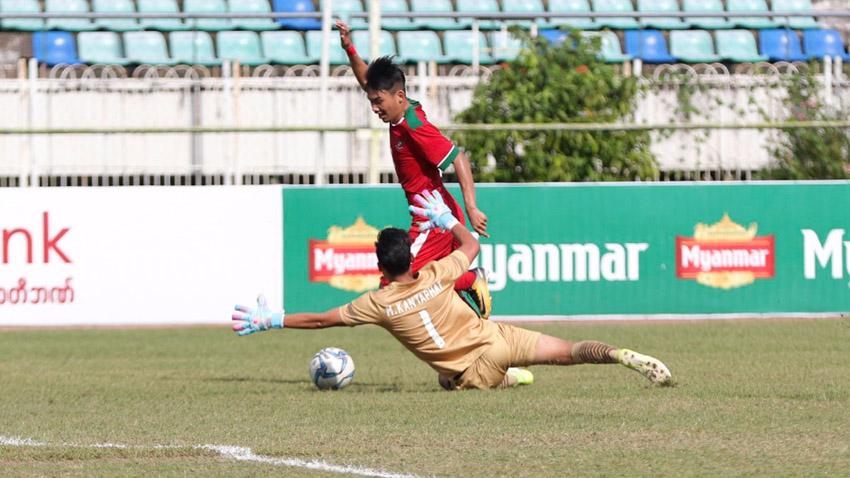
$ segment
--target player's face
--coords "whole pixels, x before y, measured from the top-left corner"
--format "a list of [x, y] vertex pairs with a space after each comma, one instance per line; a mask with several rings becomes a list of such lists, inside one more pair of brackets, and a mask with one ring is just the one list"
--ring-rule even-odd
[[377, 90], [369, 89], [367, 96], [371, 104], [372, 111], [385, 123], [397, 123], [402, 117], [404, 113], [404, 106], [405, 98], [403, 90], [396, 90], [394, 93], [386, 90]]

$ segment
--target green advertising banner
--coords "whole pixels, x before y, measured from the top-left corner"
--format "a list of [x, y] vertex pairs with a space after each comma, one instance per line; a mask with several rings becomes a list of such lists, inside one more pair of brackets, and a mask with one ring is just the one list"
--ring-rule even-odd
[[[850, 215], [844, 207], [850, 203], [850, 183], [845, 182], [811, 183], [659, 184], [478, 185], [478, 205], [489, 217], [490, 239], [483, 239], [478, 263], [489, 271], [494, 315], [608, 315], [800, 313], [838, 313], [850, 310]], [[385, 226], [410, 227], [404, 195], [399, 187], [284, 187], [284, 298], [287, 311], [322, 310], [347, 302], [377, 284], [373, 242], [377, 231]], [[449, 188], [456, 198], [461, 199], [458, 187]]]

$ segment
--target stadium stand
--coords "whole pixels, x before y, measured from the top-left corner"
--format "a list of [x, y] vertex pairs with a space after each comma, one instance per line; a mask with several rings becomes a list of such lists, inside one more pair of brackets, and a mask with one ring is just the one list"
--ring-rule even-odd
[[153, 31], [143, 31], [139, 32], [127, 32], [123, 34], [123, 39], [125, 54], [128, 61], [133, 64], [155, 64], [172, 65], [177, 63], [169, 56], [165, 37], [161, 32]]
[[626, 53], [640, 59], [645, 63], [652, 64], [676, 63], [676, 58], [670, 55], [665, 37], [661, 31], [655, 30], [632, 30], [625, 32], [625, 49]]
[[[721, 0], [683, 0], [683, 11], [697, 13], [723, 13], [724, 9]], [[692, 28], [705, 29], [728, 29], [734, 26], [730, 21], [720, 16], [716, 17], [686, 17], [685, 21], [691, 24]]]
[[[588, 0], [549, 0], [548, 5], [550, 13], [590, 13], [591, 11]], [[581, 30], [598, 30], [601, 26], [591, 18], [550, 18], [549, 23], [552, 27], [557, 28], [564, 26]]]
[[178, 63], [208, 66], [218, 66], [222, 63], [221, 59], [217, 57], [214, 50], [213, 41], [209, 33], [201, 31], [173, 31], [168, 34], [168, 38], [171, 49], [171, 57]]
[[[131, 13], [135, 13], [135, 7], [132, 0], [92, 0], [93, 11], [97, 13], [118, 13], [122, 14]], [[100, 18], [95, 20], [95, 24], [99, 29], [119, 32], [140, 30], [142, 27], [135, 19], [123, 18]]]
[[599, 56], [605, 63], [624, 63], [632, 60], [632, 55], [623, 53], [618, 36], [613, 31], [604, 31], [600, 32], [582, 32], [586, 38], [600, 38], [600, 49]]
[[[49, 18], [46, 23], [46, 28], [53, 30], [60, 30], [80, 32], [96, 30], [98, 27], [88, 19], [80, 18]], [[90, 12], [89, 3], [85, 0], [46, 0], [45, 7], [45, 12], [56, 13], [86, 13]]]
[[835, 30], [807, 30], [803, 32], [803, 42], [806, 55], [810, 59], [821, 59], [825, 57], [838, 57], [845, 61], [850, 60], [850, 55], [847, 54], [843, 41], [839, 32]]
[[[457, 12], [477, 14], [500, 13], [499, 5], [496, 0], [456, 0]], [[485, 30], [495, 30], [500, 28], [500, 23], [493, 20], [481, 20], [479, 23], [479, 28]], [[458, 21], [463, 28], [471, 28], [473, 20], [461, 18]]]
[[759, 47], [762, 54], [767, 55], [770, 61], [806, 61], [808, 58], [803, 54], [800, 39], [796, 31], [785, 29], [767, 29], [759, 31]]
[[715, 53], [714, 44], [711, 36], [709, 32], [701, 30], [679, 30], [670, 32], [671, 53], [673, 56], [687, 63], [709, 63], [721, 61], [721, 57]]
[[[473, 64], [473, 44], [475, 38], [472, 31], [449, 31], [444, 33], [445, 45], [445, 52], [446, 56], [452, 63], [469, 64]], [[495, 61], [488, 51], [489, 49], [484, 33], [479, 32], [479, 63], [483, 65], [489, 65], [495, 63]]]
[[[183, 0], [183, 6], [184, 12], [198, 14], [211, 13], [222, 14], [227, 13], [227, 6], [224, 0]], [[228, 30], [234, 27], [229, 19], [217, 18], [195, 18], [186, 20], [191, 29], [195, 29], [214, 32]]]
[[[283, 13], [306, 13], [317, 12], [312, 0], [273, 0], [273, 11]], [[275, 21], [283, 28], [297, 30], [317, 30], [321, 29], [321, 23], [318, 19], [312, 18], [279, 18]]]
[[219, 57], [224, 60], [238, 60], [241, 64], [251, 66], [256, 66], [270, 63], [269, 59], [263, 55], [259, 37], [257, 33], [252, 31], [222, 31], [217, 34]]
[[515, 59], [519, 53], [522, 47], [521, 41], [506, 32], [500, 32], [490, 32], [490, 44], [492, 47], [492, 55], [497, 62], [506, 62]]
[[263, 54], [274, 64], [291, 65], [318, 63], [319, 59], [307, 55], [306, 48], [302, 35], [295, 31], [268, 31], [260, 33], [260, 36]]
[[[503, 12], [522, 13], [544, 13], [545, 11], [541, 0], [503, 0]], [[511, 20], [506, 22], [509, 25], [518, 25], [524, 28], [531, 28], [533, 22], [525, 20]], [[535, 20], [539, 27], [540, 26], [544, 28], [549, 26], [547, 21], [542, 18]]]
[[[322, 47], [321, 32], [315, 31], [309, 31], [307, 34], [307, 52], [308, 56], [317, 58], [317, 62], [321, 55]], [[329, 63], [332, 65], [339, 65], [348, 64], [348, 58], [346, 54], [340, 46], [338, 41], [334, 41], [329, 46]]]
[[[381, 24], [383, 29], [396, 31], [399, 30], [414, 30], [418, 28], [412, 21], [410, 18], [392, 18], [382, 17]], [[410, 11], [406, 0], [381, 0], [381, 10], [382, 14], [387, 13], [406, 13]]]
[[409, 32], [399, 32], [397, 36], [398, 50], [401, 61], [408, 63], [414, 63], [422, 61], [428, 62], [433, 61], [440, 63], [449, 63], [451, 59], [444, 55], [439, 37], [434, 31], [411, 31]]
[[70, 32], [52, 31], [42, 31], [33, 33], [32, 41], [32, 45], [34, 57], [40, 62], [49, 66], [53, 66], [59, 64], [79, 64], [81, 62], [77, 55], [76, 44], [73, 36]]
[[131, 63], [124, 55], [121, 40], [119, 36], [116, 32], [81, 32], [77, 37], [77, 41], [79, 57], [83, 63], [92, 64], [106, 64], [126, 66]]
[[368, 29], [368, 22], [362, 18], [346, 18], [349, 14], [363, 12], [365, 11], [360, 0], [334, 0], [333, 6], [335, 13], [339, 14], [348, 24], [353, 30], [360, 29]]
[[[772, 10], [776, 12], [802, 12], [815, 10], [810, 0], [772, 0]], [[821, 28], [820, 24], [816, 21], [814, 17], [774, 17], [774, 21], [779, 25], [786, 26], [790, 28], [802, 30], [807, 29], [816, 29]]]
[[738, 63], [751, 63], [768, 61], [769, 57], [765, 55], [759, 54], [755, 40], [751, 32], [747, 30], [720, 30], [715, 35], [718, 55], [725, 60]]
[[[352, 40], [361, 57], [365, 60], [370, 59], [370, 45], [369, 32], [365, 31], [356, 31], [352, 33]], [[387, 31], [381, 31], [380, 34], [379, 52], [380, 56], [396, 55], [397, 51], [393, 35]]]
[[[463, 28], [454, 18], [448, 17], [443, 18], [439, 17], [424, 17], [413, 20], [415, 25], [418, 29], [444, 30], [451, 30]], [[450, 0], [412, 0], [412, 6], [411, 11], [418, 13], [452, 13], [454, 10]]]
[[[164, 31], [173, 31], [186, 30], [190, 28], [180, 19], [172, 18], [148, 18], [140, 20], [140, 24], [145, 30], [150, 29]], [[176, 0], [138, 0], [138, 11], [141, 13], [180, 13]]]
[[[765, 0], [727, 0], [727, 11], [741, 13], [750, 12], [766, 13], [769, 11]], [[738, 27], [752, 29], [758, 29], [773, 28], [778, 25], [768, 17], [734, 17], [730, 20]]]
[[[7, 13], [40, 13], [41, 9], [37, 0], [0, 0], [0, 11]], [[45, 24], [43, 19], [34, 19], [11, 18], [0, 21], [3, 30], [34, 31], [39, 31], [45, 29]]]
[[[248, 14], [261, 13], [259, 14], [271, 13], [271, 8], [267, 0], [228, 0], [228, 11], [232, 13]], [[257, 31], [277, 30], [280, 26], [271, 19], [265, 18], [232, 18], [233, 28], [237, 29]]]
[[[612, 13], [635, 12], [631, 0], [593, 0], [593, 11], [598, 12]], [[597, 20], [601, 27], [605, 27], [618, 30], [623, 30], [636, 29], [640, 27], [639, 23], [635, 18], [627, 17], [599, 17]]]
[[[678, 17], [648, 17], [640, 21], [642, 28], [673, 29], [686, 29], [690, 28], [690, 24]], [[638, 0], [638, 12], [668, 12], [679, 13], [680, 9], [677, 0]]]

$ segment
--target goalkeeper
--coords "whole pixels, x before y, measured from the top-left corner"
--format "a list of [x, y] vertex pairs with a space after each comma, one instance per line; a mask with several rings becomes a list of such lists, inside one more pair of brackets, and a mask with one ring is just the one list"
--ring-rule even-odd
[[532, 372], [518, 367], [541, 364], [562, 365], [618, 363], [641, 373], [654, 384], [670, 385], [671, 374], [665, 365], [655, 358], [595, 341], [572, 342], [505, 324], [480, 319], [453, 290], [455, 279], [466, 271], [479, 250], [479, 243], [453, 215], [437, 190], [414, 197], [418, 206], [410, 206], [412, 213], [428, 219], [417, 225], [424, 230], [436, 228], [450, 231], [460, 244], [449, 256], [425, 265], [415, 274], [411, 269], [412, 260], [408, 233], [395, 227], [380, 231], [376, 245], [379, 267], [389, 284], [381, 289], [368, 292], [347, 304], [323, 313], [271, 313], [261, 296], [257, 310], [237, 306], [233, 329], [241, 336], [274, 328], [312, 329], [348, 325], [376, 324], [383, 327], [415, 355], [438, 372], [440, 384], [447, 389], [486, 389], [527, 384], [533, 381]]

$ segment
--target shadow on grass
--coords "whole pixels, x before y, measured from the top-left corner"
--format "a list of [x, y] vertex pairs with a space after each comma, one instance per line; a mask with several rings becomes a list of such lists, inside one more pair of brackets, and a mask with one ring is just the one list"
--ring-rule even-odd
[[[202, 379], [203, 382], [232, 383], [264, 383], [286, 385], [298, 385], [313, 386], [312, 381], [305, 379], [275, 379], [248, 377], [242, 376], [240, 377], [218, 377]], [[387, 392], [391, 392], [412, 391], [403, 389], [399, 384], [387, 383], [364, 383], [356, 382], [351, 384], [345, 389], [349, 392], [357, 392], [361, 393], [366, 392], [371, 393], [378, 392], [382, 393]], [[425, 390], [415, 390], [418, 391], [427, 391]]]

